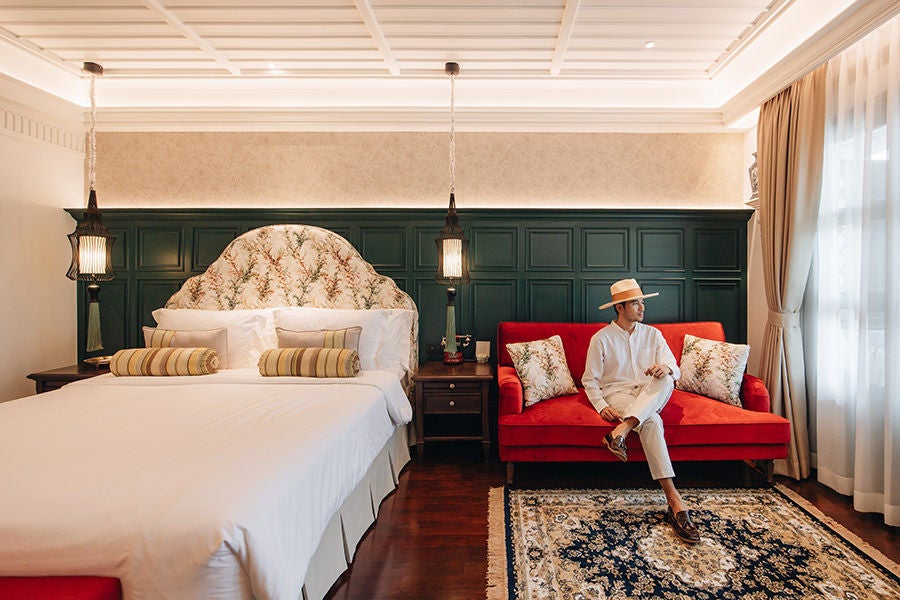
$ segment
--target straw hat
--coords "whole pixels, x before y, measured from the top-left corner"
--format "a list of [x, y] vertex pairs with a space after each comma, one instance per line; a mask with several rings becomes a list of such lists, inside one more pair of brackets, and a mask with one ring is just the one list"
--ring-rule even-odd
[[635, 279], [624, 279], [616, 282], [610, 286], [612, 301], [598, 307], [602, 310], [619, 303], [639, 299], [654, 297], [660, 294], [657, 292], [648, 294], [644, 294], [639, 285]]

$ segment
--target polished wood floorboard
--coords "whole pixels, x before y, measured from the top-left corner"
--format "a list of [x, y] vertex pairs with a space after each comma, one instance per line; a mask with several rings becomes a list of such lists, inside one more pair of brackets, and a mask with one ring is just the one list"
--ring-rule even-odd
[[[377, 521], [360, 543], [352, 566], [335, 584], [327, 596], [327, 600], [472, 600], [485, 598], [488, 489], [505, 485], [505, 466], [495, 460], [487, 464], [481, 462], [481, 449], [475, 444], [430, 444], [423, 460], [414, 459], [401, 474], [399, 488], [382, 502]], [[517, 466], [516, 485], [523, 487], [654, 487], [645, 464], [595, 463], [566, 464], [527, 464]], [[813, 480], [798, 482], [778, 477], [778, 481], [800, 493], [828, 515], [896, 562], [900, 562], [900, 528], [884, 526], [882, 516], [855, 512], [850, 501]], [[743, 463], [676, 463], [678, 487], [742, 487], [747, 473]]]

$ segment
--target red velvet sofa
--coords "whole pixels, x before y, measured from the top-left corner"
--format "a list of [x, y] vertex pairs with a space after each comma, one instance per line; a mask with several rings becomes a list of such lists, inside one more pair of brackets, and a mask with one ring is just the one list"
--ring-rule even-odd
[[[507, 463], [507, 479], [512, 484], [515, 462], [617, 461], [601, 440], [615, 425], [600, 417], [587, 398], [581, 384], [590, 337], [607, 323], [502, 322], [498, 326], [498, 444], [500, 460]], [[790, 429], [787, 419], [770, 413], [769, 394], [762, 381], [745, 373], [741, 390], [743, 409], [706, 397], [676, 389], [661, 414], [672, 461], [743, 461], [760, 464], [771, 482], [773, 459], [787, 458]], [[522, 386], [505, 344], [545, 339], [553, 335], [561, 336], [569, 369], [578, 388], [578, 394], [548, 399], [528, 407], [524, 407]], [[725, 342], [723, 326], [717, 322], [687, 322], [683, 323], [654, 324], [662, 333], [676, 359], [680, 362], [685, 334]], [[627, 440], [629, 460], [645, 460], [638, 436], [633, 434]]]
[[37, 576], [33, 577], [0, 577], [0, 600], [119, 600], [123, 597], [120, 582], [117, 578], [93, 576]]

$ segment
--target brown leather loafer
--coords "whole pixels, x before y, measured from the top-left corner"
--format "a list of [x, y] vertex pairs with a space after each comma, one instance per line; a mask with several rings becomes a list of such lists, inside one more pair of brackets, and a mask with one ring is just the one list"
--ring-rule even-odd
[[670, 506], [665, 513], [665, 520], [670, 523], [676, 535], [685, 542], [692, 543], [698, 543], [700, 540], [700, 535], [698, 530], [691, 519], [688, 511], [680, 511], [674, 515]]
[[604, 436], [603, 441], [609, 451], [619, 459], [624, 462], [628, 461], [627, 451], [625, 443], [625, 438], [622, 436], [616, 436], [614, 439], [610, 431]]

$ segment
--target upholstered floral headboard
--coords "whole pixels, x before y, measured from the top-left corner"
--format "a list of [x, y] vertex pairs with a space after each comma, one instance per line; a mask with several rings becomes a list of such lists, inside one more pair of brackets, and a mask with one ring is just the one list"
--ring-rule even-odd
[[[414, 301], [388, 277], [379, 275], [347, 240], [335, 233], [318, 227], [303, 225], [271, 225], [252, 230], [233, 240], [203, 274], [192, 277], [166, 302], [166, 308], [183, 308], [213, 310], [251, 309], [293, 306], [352, 309], [404, 309], [418, 312]], [[414, 370], [418, 364], [418, 319], [413, 319], [410, 342], [410, 365]]]

